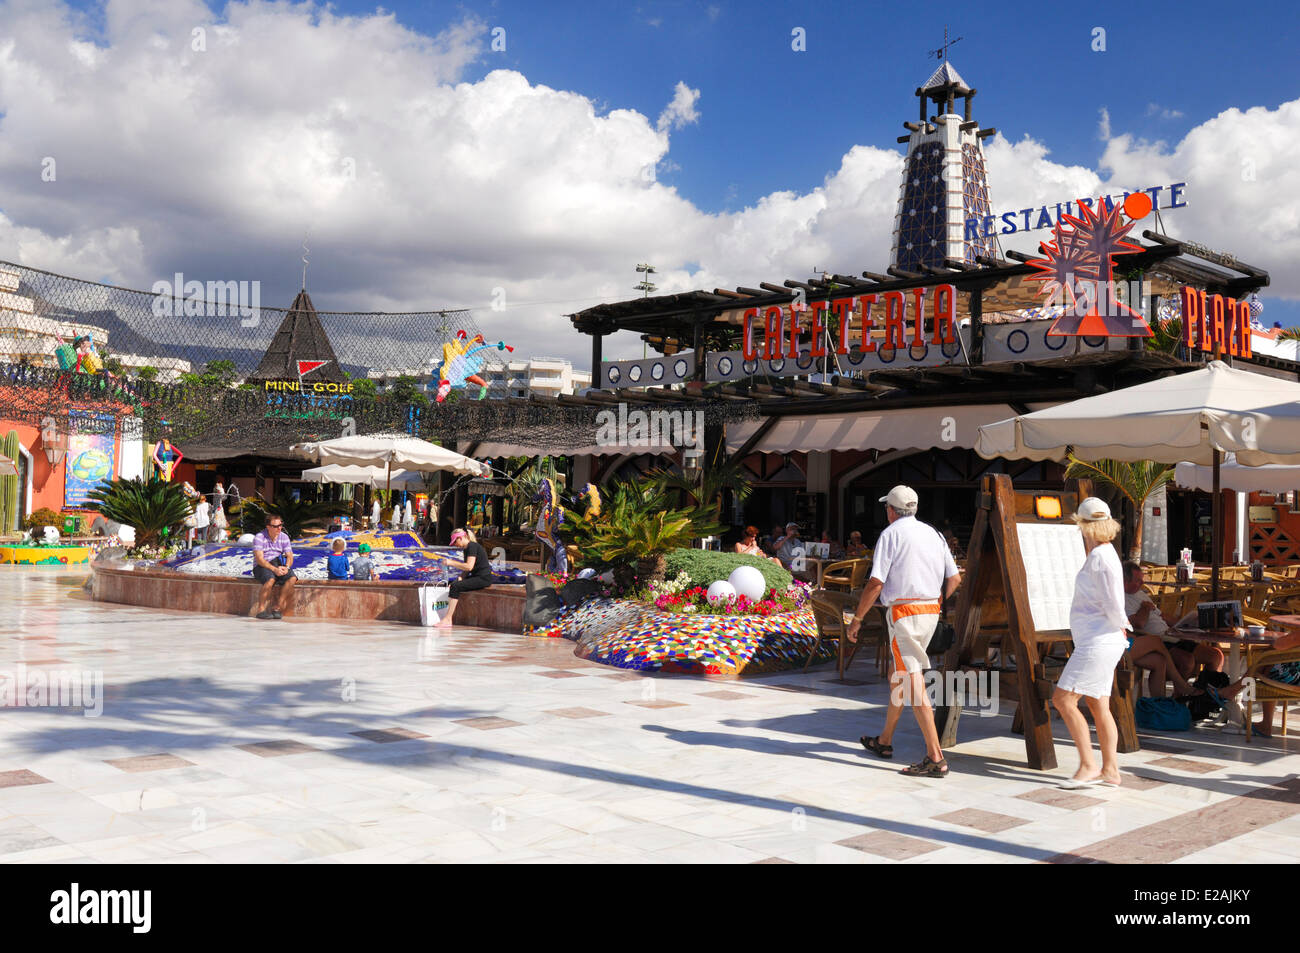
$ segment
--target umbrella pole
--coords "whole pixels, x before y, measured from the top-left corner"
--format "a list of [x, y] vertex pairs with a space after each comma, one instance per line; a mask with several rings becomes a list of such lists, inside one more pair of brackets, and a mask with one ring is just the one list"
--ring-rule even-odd
[[1217, 448], [1213, 450], [1212, 475], [1212, 543], [1211, 588], [1210, 601], [1218, 601], [1218, 596], [1222, 549], [1222, 503], [1220, 481], [1221, 452]]

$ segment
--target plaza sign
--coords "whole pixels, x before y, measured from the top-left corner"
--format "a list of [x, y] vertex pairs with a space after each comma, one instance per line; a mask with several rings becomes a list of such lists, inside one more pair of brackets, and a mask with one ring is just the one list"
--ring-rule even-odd
[[1198, 348], [1205, 353], [1221, 353], [1248, 358], [1253, 357], [1250, 312], [1249, 303], [1184, 286], [1180, 293], [1182, 309], [1183, 343], [1190, 350]]

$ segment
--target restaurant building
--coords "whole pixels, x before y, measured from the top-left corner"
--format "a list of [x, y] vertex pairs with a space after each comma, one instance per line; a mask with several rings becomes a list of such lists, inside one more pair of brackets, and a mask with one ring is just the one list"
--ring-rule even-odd
[[[734, 524], [754, 523], [764, 530], [793, 519], [807, 539], [825, 528], [841, 541], [855, 528], [872, 542], [885, 522], [878, 498], [900, 481], [919, 490], [926, 519], [966, 539], [975, 514], [975, 488], [984, 473], [1009, 473], [1019, 488], [1059, 488], [1065, 471], [1059, 463], [980, 458], [974, 451], [978, 427], [1014, 415], [1191, 369], [1216, 356], [1260, 374], [1297, 379], [1300, 364], [1254, 350], [1256, 293], [1270, 282], [1267, 272], [1201, 244], [1170, 237], [1159, 224], [1189, 200], [1187, 183], [1170, 183], [1102, 196], [1064, 198], [1059, 205], [996, 214], [988, 190], [982, 142], [990, 134], [972, 116], [975, 92], [946, 60], [917, 92], [918, 119], [904, 123], [907, 147], [889, 265], [883, 269], [730, 289], [714, 288], [601, 304], [570, 316], [575, 329], [591, 337], [593, 387], [637, 403], [672, 400], [753, 402], [755, 415], [716, 436], [730, 458], [740, 461], [755, 491], [732, 515]], [[1072, 318], [1070, 300], [1045, 296], [1044, 245], [1038, 257], [1000, 249], [998, 235], [1041, 228], [1043, 242], [1062, 237], [1047, 229], [1104, 218], [1118, 206], [1145, 212], [1115, 259], [1114, 280], [1089, 318]], [[1146, 558], [1161, 563], [1189, 541], [1206, 556], [1209, 503], [1207, 494], [1171, 493], [1148, 501]], [[604, 338], [628, 330], [641, 336], [655, 354], [642, 360], [603, 361]], [[1095, 314], [1130, 314], [1154, 330], [1152, 337], [1119, 336]], [[589, 472], [599, 481], [627, 461], [596, 457]]]

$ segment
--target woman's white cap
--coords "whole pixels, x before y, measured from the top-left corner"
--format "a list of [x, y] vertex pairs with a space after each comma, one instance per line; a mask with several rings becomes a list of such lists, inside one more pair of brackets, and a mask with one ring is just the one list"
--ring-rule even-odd
[[1089, 497], [1082, 501], [1076, 510], [1075, 519], [1080, 522], [1093, 522], [1112, 518], [1111, 512], [1107, 504], [1101, 499], [1094, 497]]

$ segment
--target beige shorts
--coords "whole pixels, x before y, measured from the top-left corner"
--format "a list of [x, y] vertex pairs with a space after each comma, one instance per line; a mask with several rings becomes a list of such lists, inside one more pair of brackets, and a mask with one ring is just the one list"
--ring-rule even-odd
[[938, 602], [896, 603], [886, 608], [886, 616], [889, 630], [891, 650], [896, 671], [923, 672], [930, 668], [929, 656], [927, 649], [940, 617], [940, 607]]

